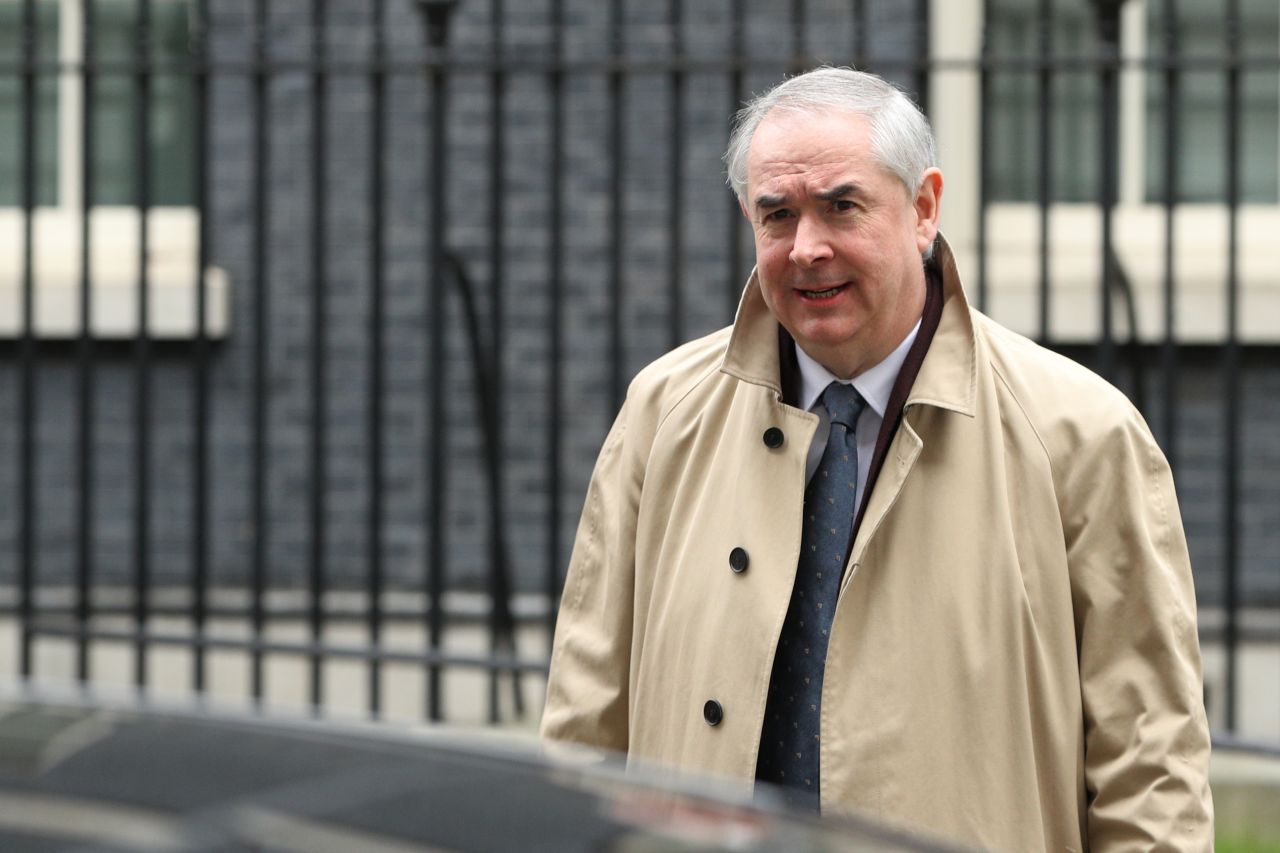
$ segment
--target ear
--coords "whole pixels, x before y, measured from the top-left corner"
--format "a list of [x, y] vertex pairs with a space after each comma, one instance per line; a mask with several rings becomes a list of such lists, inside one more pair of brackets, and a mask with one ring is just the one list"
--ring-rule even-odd
[[750, 221], [750, 215], [748, 211], [744, 201], [742, 197], [738, 195], [737, 200], [739, 209], [744, 217]]
[[934, 166], [925, 171], [913, 202], [913, 206], [916, 216], [916, 235], [919, 252], [923, 253], [936, 237], [940, 218], [940, 205], [943, 187], [943, 177], [941, 171]]

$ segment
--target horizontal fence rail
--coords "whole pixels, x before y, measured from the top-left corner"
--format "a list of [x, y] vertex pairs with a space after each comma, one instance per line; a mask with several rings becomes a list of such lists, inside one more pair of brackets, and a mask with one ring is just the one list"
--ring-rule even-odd
[[[949, 183], [961, 205], [944, 211], [972, 298], [1001, 321], [1024, 298], [1024, 331], [1111, 378], [1151, 421], [1178, 480], [1214, 672], [1208, 693], [1216, 726], [1280, 740], [1280, 722], [1246, 708], [1265, 669], [1244, 669], [1247, 654], [1280, 646], [1279, 440], [1273, 426], [1280, 382], [1280, 312], [1272, 335], [1251, 332], [1251, 304], [1277, 310], [1256, 278], [1250, 220], [1280, 224], [1276, 10], [1261, 4], [1142, 0], [1140, 16], [1118, 1], [969, 0], [980, 34], [968, 56], [945, 50], [937, 3], [551, 0], [544, 4], [434, 0], [287, 3], [256, 0], [24, 0], [0, 8], [0, 145], [0, 246], [13, 247], [0, 276], [0, 395], [7, 425], [0, 426], [0, 586], [15, 633], [12, 669], [22, 676], [237, 696], [262, 707], [284, 701], [369, 715], [493, 722], [537, 716], [563, 575], [593, 457], [637, 370], [666, 349], [731, 322], [754, 252], [719, 162], [734, 109], [785, 74], [828, 63], [885, 74], [935, 116]], [[1181, 222], [1222, 212], [1221, 265], [1208, 284], [1224, 318], [1218, 331], [1189, 333]], [[1071, 307], [1063, 222], [1088, 221], [1087, 308]], [[971, 92], [972, 138], [944, 119], [956, 80]], [[1140, 249], [1151, 268], [1135, 263], [1130, 221], [1138, 208], [1154, 211]], [[1217, 187], [1188, 172], [1186, 160], [1222, 162]], [[1060, 333], [1073, 311], [1090, 314], [1086, 332]], [[1030, 295], [1007, 285], [1015, 254]]]

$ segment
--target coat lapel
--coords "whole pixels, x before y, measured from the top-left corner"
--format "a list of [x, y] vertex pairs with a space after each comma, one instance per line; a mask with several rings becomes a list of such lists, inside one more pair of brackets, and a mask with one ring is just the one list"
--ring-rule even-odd
[[943, 306], [937, 328], [904, 405], [904, 413], [864, 509], [850, 556], [850, 565], [844, 580], [845, 587], [856, 572], [862, 555], [889, 511], [896, 502], [925, 444], [925, 440], [912, 423], [912, 410], [921, 407], [934, 407], [974, 418], [975, 410], [977, 352], [973, 322], [951, 250], [943, 238], [939, 237], [933, 259], [942, 276]]
[[[977, 345], [970, 310], [950, 247], [940, 234], [933, 261], [942, 274], [943, 305], [939, 323], [904, 406], [904, 415], [866, 504], [851, 553], [854, 570], [846, 571], [845, 585], [855, 573], [858, 560], [902, 490], [926, 440], [911, 423], [912, 409], [931, 406], [974, 418], [976, 408]], [[783, 389], [780, 341], [784, 347], [790, 339], [779, 334], [779, 325], [765, 304], [754, 270], [743, 292], [731, 336], [720, 370], [745, 382], [770, 388], [781, 400]]]

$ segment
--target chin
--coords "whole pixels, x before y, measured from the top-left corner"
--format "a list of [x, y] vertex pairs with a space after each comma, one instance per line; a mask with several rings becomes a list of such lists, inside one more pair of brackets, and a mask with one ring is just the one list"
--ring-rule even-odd
[[820, 348], [835, 349], [850, 345], [856, 336], [857, 327], [847, 323], [834, 324], [829, 321], [799, 324], [792, 336], [799, 342]]

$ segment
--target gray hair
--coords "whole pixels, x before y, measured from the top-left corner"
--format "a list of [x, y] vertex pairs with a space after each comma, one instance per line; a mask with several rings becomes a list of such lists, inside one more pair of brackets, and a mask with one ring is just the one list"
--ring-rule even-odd
[[935, 142], [928, 120], [904, 93], [878, 76], [841, 67], [823, 67], [790, 78], [751, 100], [736, 114], [728, 146], [724, 156], [729, 186], [744, 203], [747, 190], [747, 155], [755, 132], [766, 115], [775, 109], [792, 113], [813, 114], [844, 110], [863, 116], [870, 122], [873, 157], [898, 177], [912, 195], [918, 190], [925, 171], [937, 163]]

